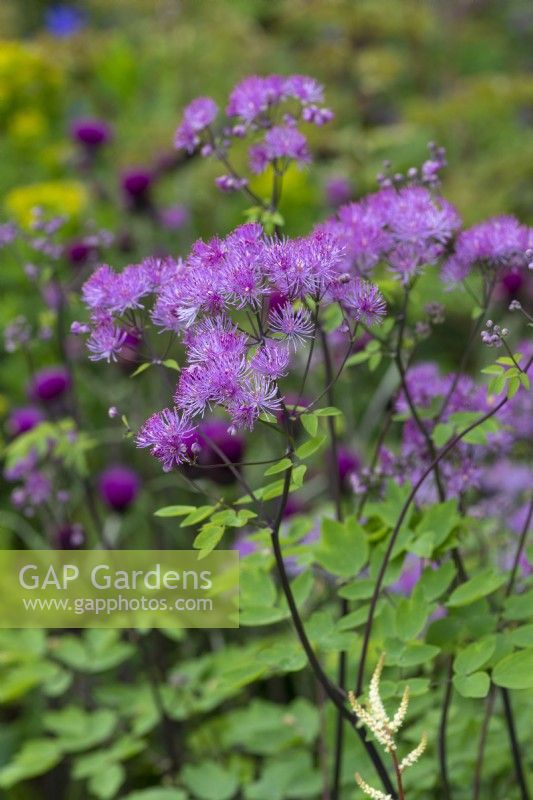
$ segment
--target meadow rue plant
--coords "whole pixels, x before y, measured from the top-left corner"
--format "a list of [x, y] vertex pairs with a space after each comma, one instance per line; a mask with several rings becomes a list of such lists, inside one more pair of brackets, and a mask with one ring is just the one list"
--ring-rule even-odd
[[[143, 546], [138, 529], [149, 530], [158, 549], [192, 546], [202, 559], [220, 545], [240, 552], [240, 632], [134, 632], [128, 641], [110, 637], [111, 662], [98, 649], [97, 637], [73, 636], [53, 645], [63, 668], [93, 674], [98, 668], [121, 670], [111, 688], [99, 684], [89, 714], [109, 713], [113, 730], [127, 731], [119, 749], [108, 743], [111, 728], [82, 742], [74, 763], [75, 781], [86, 781], [91, 797], [186, 797], [207, 800], [353, 797], [354, 790], [377, 800], [452, 800], [460, 795], [529, 798], [531, 699], [517, 693], [533, 688], [531, 620], [532, 429], [530, 269], [533, 230], [513, 217], [500, 216], [466, 227], [440, 184], [446, 153], [432, 142], [424, 163], [397, 172], [386, 162], [371, 193], [355, 197], [351, 182], [339, 178], [329, 188], [329, 210], [299, 235], [286, 234], [285, 180], [292, 168], [312, 169], [313, 155], [306, 133], [333, 120], [320, 84], [304, 75], [245, 77], [222, 103], [202, 95], [184, 108], [174, 139], [180, 154], [216, 159], [225, 169], [215, 183], [222, 192], [239, 192], [251, 202], [240, 225], [207, 234], [182, 250], [156, 246], [123, 265], [125, 249], [101, 258], [105, 236], [62, 236], [64, 221], [38, 215], [31, 235], [5, 225], [0, 230], [5, 251], [22, 240], [31, 254], [22, 264], [28, 280], [41, 289], [51, 338], [38, 337], [34, 321], [16, 317], [5, 332], [6, 349], [29, 367], [29, 405], [18, 404], [8, 416], [5, 478], [13, 485], [13, 514], [45, 520], [47, 544], [60, 548]], [[140, 168], [122, 175], [121, 190], [128, 209], [160, 218], [152, 193], [154, 172]], [[47, 733], [59, 761], [70, 752], [53, 716]], [[123, 761], [138, 753], [150, 753], [149, 774], [141, 777]], [[85, 434], [85, 405], [94, 405], [103, 433]], [[512, 300], [500, 287], [509, 270], [521, 277]], [[0, 787], [18, 783], [9, 767], [0, 770]], [[102, 791], [99, 773], [114, 769], [115, 782]], [[34, 354], [47, 347], [47, 367], [35, 369]], [[147, 506], [153, 523], [137, 524]]]

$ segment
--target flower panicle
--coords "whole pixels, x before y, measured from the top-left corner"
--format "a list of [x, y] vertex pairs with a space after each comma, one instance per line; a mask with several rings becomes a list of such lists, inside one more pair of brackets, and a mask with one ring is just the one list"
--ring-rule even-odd
[[[367, 702], [363, 705], [356, 697], [352, 691], [348, 693], [349, 702], [360, 723], [365, 725], [374, 735], [376, 739], [386, 752], [391, 754], [399, 781], [401, 786], [401, 774], [409, 767], [416, 763], [422, 755], [427, 745], [427, 738], [424, 732], [419, 744], [399, 762], [396, 752], [398, 748], [394, 737], [405, 721], [409, 703], [409, 687], [405, 687], [401, 701], [395, 714], [391, 718], [387, 713], [380, 694], [380, 683], [386, 655], [382, 654], [373, 673], [369, 686]], [[367, 796], [376, 800], [389, 800], [390, 796], [371, 786], [362, 778], [360, 774], [356, 773], [355, 778], [358, 785]]]
[[391, 794], [386, 794], [383, 792], [372, 787], [363, 779], [359, 773], [355, 773], [355, 779], [358, 785], [365, 794], [373, 800], [392, 800]]
[[427, 744], [427, 737], [425, 733], [424, 733], [417, 747], [412, 750], [401, 762], [399, 766], [400, 773], [409, 767], [415, 764], [419, 759], [422, 755], [426, 748]]

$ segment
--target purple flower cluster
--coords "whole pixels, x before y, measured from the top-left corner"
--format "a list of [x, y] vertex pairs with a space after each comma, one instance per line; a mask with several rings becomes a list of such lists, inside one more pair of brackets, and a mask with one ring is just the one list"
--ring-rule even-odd
[[227, 156], [232, 140], [252, 135], [257, 140], [249, 147], [249, 167], [255, 175], [264, 172], [269, 165], [274, 165], [278, 172], [283, 172], [291, 162], [301, 165], [307, 165], [311, 159], [306, 137], [297, 127], [301, 122], [321, 126], [330, 121], [334, 114], [324, 106], [323, 88], [313, 78], [300, 75], [288, 76], [271, 75], [248, 77], [235, 86], [230, 95], [226, 110], [229, 122], [218, 135], [211, 125], [218, 116], [218, 106], [210, 97], [198, 97], [186, 107], [175, 136], [175, 146], [190, 153], [200, 149], [203, 156], [216, 156], [231, 172], [216, 179], [216, 185], [223, 191], [239, 190], [247, 185], [247, 179], [237, 175], [229, 164]]
[[486, 269], [497, 269], [502, 268], [511, 269], [524, 268], [527, 263], [527, 250], [533, 246], [533, 230], [519, 223], [514, 217], [509, 216], [493, 217], [464, 231], [458, 236], [452, 256], [445, 263], [443, 269], [443, 279], [450, 284], [459, 283], [467, 277], [474, 266], [478, 265]]
[[218, 108], [215, 102], [209, 97], [198, 97], [189, 104], [184, 110], [182, 121], [176, 132], [175, 139], [175, 146], [179, 149], [184, 149], [192, 153], [199, 145], [201, 140], [199, 134], [209, 127], [216, 117], [218, 113]]
[[[530, 420], [533, 412], [531, 392], [519, 392], [495, 417], [501, 429], [488, 435], [485, 446], [460, 442], [440, 464], [441, 477], [447, 497], [456, 497], [473, 488], [482, 489], [488, 464], [510, 458], [514, 445], [520, 441], [527, 441], [533, 431]], [[435, 408], [433, 416], [423, 415], [423, 422], [428, 433], [432, 433], [437, 423], [449, 423], [454, 414], [461, 412], [470, 412], [480, 416], [490, 410], [490, 401], [487, 397], [485, 387], [476, 384], [470, 376], [451, 373], [443, 376], [435, 362], [422, 362], [411, 368], [406, 375], [406, 384], [411, 402], [421, 413]], [[380, 470], [382, 475], [392, 477], [400, 483], [417, 480], [433, 459], [426, 440], [419, 427], [410, 415], [410, 405], [403, 390], [396, 399], [396, 411], [400, 414], [408, 414], [409, 418], [403, 424], [400, 452], [397, 456], [387, 449], [383, 448], [380, 455]], [[420, 502], [435, 502], [437, 498], [436, 485], [428, 480], [419, 495]]]
[[71, 327], [71, 332], [77, 334], [90, 333], [88, 344], [92, 360], [116, 361], [124, 345], [127, 344], [132, 334], [131, 321], [125, 318], [128, 312], [142, 310], [149, 296], [153, 295], [162, 287], [178, 279], [181, 263], [169, 258], [159, 258], [149, 257], [139, 264], [128, 265], [119, 274], [106, 264], [99, 265], [82, 287], [82, 298], [91, 315], [91, 326], [75, 321]]
[[[347, 318], [369, 324], [379, 323], [387, 309], [376, 286], [343, 272], [344, 252], [334, 237], [319, 228], [306, 237], [282, 240], [265, 238], [260, 224], [248, 223], [239, 227], [224, 239], [198, 240], [185, 261], [150, 259], [117, 273], [105, 264], [99, 267], [83, 286], [82, 296], [91, 313], [91, 331], [88, 344], [92, 359], [115, 360], [126, 338], [126, 312], [148, 313], [156, 326], [180, 335], [186, 350], [186, 363], [181, 372], [174, 398], [174, 407], [152, 416], [141, 429], [136, 443], [141, 447], [149, 447], [166, 469], [195, 459], [193, 436], [199, 420], [210, 409], [221, 406], [230, 417], [230, 432], [252, 427], [260, 414], [279, 412], [283, 401], [277, 381], [288, 373], [292, 353], [315, 334], [310, 307], [316, 304], [340, 303]], [[231, 314], [247, 313], [248, 329], [234, 323]], [[86, 327], [76, 322], [76, 330], [82, 332]], [[153, 304], [150, 310], [146, 306], [150, 295]], [[277, 299], [271, 308], [270, 297]]]
[[442, 198], [435, 196], [424, 186], [405, 186], [401, 188], [385, 187], [359, 201], [342, 206], [335, 217], [325, 223], [324, 228], [332, 233], [346, 250], [346, 268], [362, 276], [369, 276], [380, 262], [385, 262], [398, 278], [405, 284], [425, 266], [435, 264], [444, 253], [447, 245], [461, 224], [459, 215], [452, 205]]
[[53, 492], [52, 482], [43, 470], [39, 462], [39, 455], [35, 450], [31, 450], [27, 456], [18, 460], [16, 464], [8, 467], [4, 470], [4, 477], [6, 481], [20, 484], [11, 492], [11, 500], [14, 506], [24, 511], [27, 516], [32, 516], [36, 508], [47, 502], [51, 499]]

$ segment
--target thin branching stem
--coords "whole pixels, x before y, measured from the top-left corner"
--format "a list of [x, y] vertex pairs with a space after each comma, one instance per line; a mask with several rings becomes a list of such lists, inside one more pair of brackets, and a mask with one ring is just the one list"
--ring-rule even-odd
[[345, 719], [349, 721], [356, 731], [377, 773], [386, 792], [396, 800], [398, 797], [387, 771], [379, 754], [373, 743], [367, 740], [364, 730], [357, 726], [358, 717], [348, 709], [345, 702], [346, 698], [343, 691], [332, 683], [324, 671], [309, 640], [295, 600], [285, 566], [280, 541], [280, 528], [289, 495], [292, 473], [292, 469], [288, 469], [285, 473], [283, 489], [276, 516], [272, 523], [271, 536], [274, 555], [282, 589], [288, 605], [293, 623], [300, 642], [306, 654], [310, 667], [324, 689], [325, 693], [334, 704]]

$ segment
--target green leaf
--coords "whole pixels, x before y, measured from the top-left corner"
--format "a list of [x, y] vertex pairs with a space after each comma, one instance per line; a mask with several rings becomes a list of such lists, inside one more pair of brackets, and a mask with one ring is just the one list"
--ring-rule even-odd
[[265, 470], [264, 475], [265, 477], [285, 471], [291, 467], [293, 462], [288, 458], [282, 458], [282, 459]]
[[128, 794], [123, 800], [187, 800], [187, 795], [181, 790], [173, 788], [165, 788], [158, 787], [145, 789]]
[[312, 413], [305, 413], [299, 417], [305, 430], [313, 437], [317, 434], [318, 426], [318, 418], [316, 414]]
[[179, 774], [186, 786], [193, 795], [201, 800], [230, 800], [239, 788], [237, 779], [234, 775], [213, 761], [204, 761], [194, 765], [188, 764]]
[[302, 464], [301, 464], [293, 469], [292, 476], [291, 487], [291, 491], [301, 487], [307, 470], [307, 466]]
[[448, 561], [437, 569], [425, 568], [417, 585], [417, 589], [422, 592], [428, 602], [436, 600], [444, 593], [451, 583], [456, 573], [455, 567], [452, 561]]
[[192, 512], [196, 510], [196, 506], [184, 505], [173, 505], [160, 508], [154, 514], [155, 516], [164, 518], [169, 517], [183, 516], [191, 514]]
[[533, 624], [520, 626], [508, 634], [511, 642], [518, 647], [526, 647], [533, 646]]
[[303, 459], [307, 458], [321, 448], [325, 442], [327, 437], [325, 436], [317, 436], [311, 439], [310, 439], [304, 443], [296, 449], [295, 453], [298, 458]]
[[312, 568], [304, 571], [293, 580], [291, 584], [292, 592], [295, 600], [298, 606], [303, 605], [309, 597], [314, 587], [314, 576]]
[[490, 680], [489, 675], [485, 672], [476, 672], [470, 675], [458, 674], [454, 675], [453, 680], [453, 684], [458, 693], [463, 697], [468, 698], [484, 698], [488, 693], [490, 686]]
[[433, 430], [432, 437], [435, 444], [438, 448], [443, 447], [449, 440], [453, 436], [455, 428], [452, 424], [448, 423], [438, 423]]
[[61, 759], [61, 751], [57, 743], [50, 739], [41, 738], [27, 741], [17, 753], [9, 764], [0, 770], [0, 787], [7, 789], [20, 782], [43, 774], [54, 768]]
[[439, 648], [435, 646], [426, 644], [418, 641], [412, 641], [404, 644], [394, 650], [391, 644], [386, 647], [387, 655], [387, 663], [391, 665], [407, 668], [429, 663], [439, 652]]
[[241, 569], [240, 582], [240, 594], [241, 610], [251, 606], [255, 607], [262, 606], [268, 608], [273, 607], [276, 600], [276, 589], [269, 573], [260, 568], [243, 565]]
[[135, 377], [141, 374], [145, 371], [152, 366], [151, 362], [146, 362], [142, 364], [133, 372], [130, 375], [131, 378]]
[[486, 665], [492, 656], [496, 648], [496, 636], [490, 635], [465, 647], [456, 657], [454, 661], [454, 670], [458, 673], [464, 675], [468, 675], [475, 672]]
[[504, 371], [502, 367], [497, 365], [498, 364], [494, 364], [486, 367], [481, 370], [482, 374], [495, 375], [499, 375]]
[[212, 515], [216, 509], [212, 506], [208, 505], [204, 505], [197, 508], [185, 517], [185, 518], [181, 523], [180, 527], [185, 527], [197, 524], [197, 523], [202, 521]]
[[331, 407], [326, 407], [318, 409], [314, 412], [317, 417], [333, 417], [342, 416], [342, 411], [336, 407], [330, 406]]
[[367, 538], [364, 530], [354, 517], [350, 517], [343, 523], [330, 519], [323, 519], [322, 524], [322, 533], [319, 545], [315, 551], [315, 557], [320, 566], [335, 575], [343, 577], [353, 577], [359, 572], [368, 559], [369, 549]]
[[533, 617], [533, 590], [530, 590], [519, 595], [514, 595], [506, 599], [504, 606], [503, 617], [508, 620], [515, 621], [523, 619], [529, 619]]
[[515, 396], [521, 385], [520, 377], [513, 377], [509, 380], [508, 389], [508, 398], [510, 399]]
[[193, 548], [203, 551], [202, 557], [204, 557], [216, 547], [224, 534], [225, 528], [224, 526], [210, 524], [202, 527], [201, 531], [195, 538], [193, 542]]
[[104, 709], [88, 712], [76, 706], [68, 706], [60, 710], [47, 712], [43, 718], [44, 728], [58, 736], [57, 743], [64, 752], [71, 753], [82, 751], [100, 744], [110, 736], [114, 729], [117, 721], [116, 714], [110, 710]]
[[67, 635], [60, 637], [58, 641], [54, 643], [53, 656], [71, 668], [82, 672], [95, 673], [118, 666], [135, 653], [135, 649], [132, 644], [119, 640], [120, 632], [114, 629], [102, 630], [95, 629], [85, 631], [83, 638], [79, 636]]
[[449, 599], [447, 605], [450, 607], [456, 607], [469, 605], [499, 589], [505, 583], [505, 577], [497, 574], [492, 570], [489, 569], [475, 576], [455, 589]]
[[372, 596], [375, 582], [367, 578], [361, 578], [341, 587], [338, 591], [338, 595], [346, 599], [351, 600], [367, 599]]
[[495, 684], [502, 687], [510, 689], [533, 689], [533, 647], [528, 649], [516, 652], [502, 659], [494, 668], [492, 674], [492, 678]]
[[494, 378], [489, 384], [488, 390], [490, 394], [500, 395], [504, 391], [507, 379], [505, 373], [504, 373], [498, 377]]
[[382, 353], [375, 353], [369, 358], [368, 365], [369, 369], [371, 372], [375, 371], [381, 362], [382, 358]]
[[172, 369], [179, 372], [181, 370], [180, 369], [179, 365], [175, 359], [169, 358], [162, 361], [162, 364], [166, 367], [170, 369]]
[[89, 781], [89, 788], [91, 793], [100, 800], [109, 800], [115, 796], [125, 778], [125, 771], [122, 765], [118, 763], [110, 763], [105, 769], [94, 774]]
[[418, 601], [413, 597], [409, 599], [405, 598], [399, 602], [396, 613], [396, 627], [398, 635], [402, 640], [407, 641], [413, 639], [418, 635], [425, 625], [429, 614], [433, 609], [427, 606], [425, 601]]
[[496, 432], [499, 430], [499, 425], [497, 421], [491, 418], [491, 419], [486, 420], [475, 428], [462, 437], [462, 441], [468, 444], [479, 445], [485, 445], [487, 442], [487, 438], [488, 434]]
[[239, 618], [239, 622], [241, 626], [256, 627], [254, 626], [270, 625], [286, 619], [290, 616], [288, 609], [277, 607], [267, 608], [263, 606], [250, 606], [240, 611]]
[[363, 363], [369, 359], [370, 355], [365, 349], [353, 355], [348, 358], [345, 364], [346, 367], [354, 366]]
[[503, 356], [496, 359], [496, 364], [500, 364], [506, 366], [514, 367], [515, 365], [515, 361], [519, 362], [521, 358], [520, 354], [516, 354], [520, 357], [518, 358], [515, 357], [515, 360], [508, 356]]
[[416, 536], [431, 533], [435, 546], [438, 547], [446, 541], [452, 531], [456, 526], [460, 518], [457, 509], [457, 503], [454, 499], [431, 506], [424, 514], [416, 527]]

